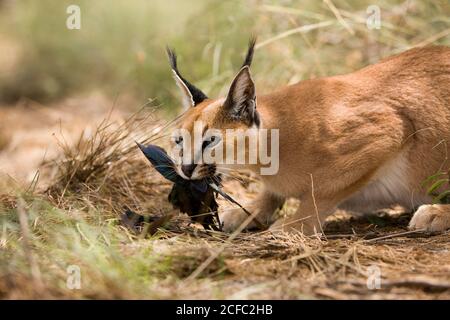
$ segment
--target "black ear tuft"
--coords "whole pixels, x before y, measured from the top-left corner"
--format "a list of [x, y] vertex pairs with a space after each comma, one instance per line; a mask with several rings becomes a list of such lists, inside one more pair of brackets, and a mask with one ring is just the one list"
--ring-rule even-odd
[[172, 69], [178, 73], [177, 62], [177, 58], [176, 54], [172, 49], [167, 46], [166, 45], [166, 50], [168, 58], [169, 58], [169, 62]]
[[241, 68], [246, 66], [250, 67], [252, 62], [254, 52], [254, 48], [256, 43], [256, 37], [254, 36], [252, 36], [249, 41], [247, 53], [243, 64], [241, 67]]
[[194, 105], [196, 105], [207, 99], [207, 96], [199, 89], [195, 86], [189, 82], [182, 76], [178, 70], [177, 62], [177, 58], [176, 54], [173, 50], [168, 47], [166, 47], [166, 51], [168, 56], [170, 65], [174, 73], [177, 75], [187, 88], [191, 94]]

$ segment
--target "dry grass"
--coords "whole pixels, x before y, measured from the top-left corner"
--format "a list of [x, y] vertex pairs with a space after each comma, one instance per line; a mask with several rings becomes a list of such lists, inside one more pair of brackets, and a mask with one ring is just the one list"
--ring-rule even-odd
[[154, 118], [154, 110], [145, 113], [140, 111], [132, 115], [122, 123], [114, 123], [108, 118], [101, 123], [92, 135], [87, 137], [82, 133], [75, 145], [69, 145], [60, 140], [60, 144], [63, 155], [59, 160], [49, 162], [44, 165], [48, 168], [56, 166], [54, 182], [46, 192], [54, 202], [63, 207], [67, 200], [71, 201], [78, 200], [97, 205], [105, 205], [109, 212], [117, 214], [126, 206], [138, 209], [144, 198], [151, 193], [156, 181], [146, 163], [137, 158], [139, 153], [134, 141], [147, 141], [140, 137], [138, 133], [142, 133], [144, 128], [156, 128]]

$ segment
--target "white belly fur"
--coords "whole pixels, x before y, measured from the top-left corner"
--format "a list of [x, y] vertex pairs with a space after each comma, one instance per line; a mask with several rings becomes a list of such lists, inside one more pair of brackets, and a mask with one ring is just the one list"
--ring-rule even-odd
[[408, 171], [409, 171], [407, 158], [402, 154], [389, 161], [379, 169], [369, 183], [363, 188], [339, 205], [339, 208], [356, 212], [365, 213], [369, 213], [379, 209], [387, 208], [393, 205], [399, 205], [408, 210], [413, 210], [414, 207], [422, 204], [431, 202], [431, 198], [419, 192], [418, 186], [414, 186], [410, 181]]

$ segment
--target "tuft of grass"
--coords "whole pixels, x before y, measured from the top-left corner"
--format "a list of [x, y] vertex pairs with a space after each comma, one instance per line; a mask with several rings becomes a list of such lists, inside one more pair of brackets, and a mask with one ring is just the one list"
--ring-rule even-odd
[[[161, 184], [155, 173], [150, 168], [135, 143], [135, 140], [145, 144], [150, 138], [144, 139], [147, 130], [156, 130], [159, 124], [155, 119], [156, 108], [147, 105], [153, 103], [149, 101], [143, 108], [130, 116], [121, 123], [111, 121], [108, 117], [100, 124], [92, 135], [86, 136], [83, 132], [74, 145], [69, 145], [63, 140], [59, 141], [62, 152], [61, 158], [47, 162], [44, 167], [53, 168], [54, 176], [54, 183], [46, 190], [46, 194], [59, 206], [70, 205], [75, 200], [87, 207], [92, 205], [102, 206], [105, 211], [117, 214], [123, 212], [124, 208], [132, 208], [138, 210], [143, 210], [139, 203], [143, 203], [147, 195], [152, 193], [154, 187]], [[161, 183], [165, 186], [169, 183]]]
[[450, 187], [449, 183], [450, 181], [449, 176], [449, 172], [440, 171], [430, 176], [422, 182], [422, 188], [426, 189], [426, 193], [433, 198], [433, 202], [436, 203], [446, 204], [450, 203]]

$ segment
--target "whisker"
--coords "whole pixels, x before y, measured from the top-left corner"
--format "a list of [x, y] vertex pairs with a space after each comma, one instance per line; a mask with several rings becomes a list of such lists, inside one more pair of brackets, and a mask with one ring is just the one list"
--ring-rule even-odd
[[233, 179], [241, 183], [245, 183], [245, 181], [241, 178], [235, 177], [235, 176], [224, 173], [220, 173], [223, 175], [228, 178]]

